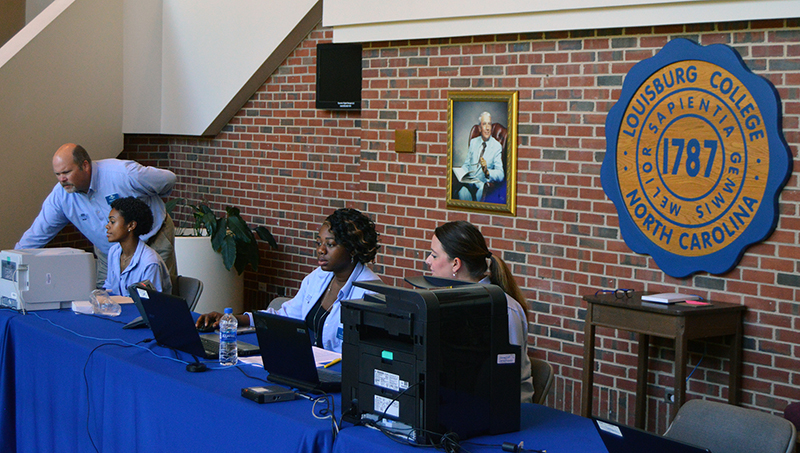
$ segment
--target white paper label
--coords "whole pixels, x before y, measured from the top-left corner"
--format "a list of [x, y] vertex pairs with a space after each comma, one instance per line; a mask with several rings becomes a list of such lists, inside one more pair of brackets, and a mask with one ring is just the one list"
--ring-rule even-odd
[[374, 412], [380, 414], [384, 414], [398, 418], [399, 418], [399, 401], [394, 401], [391, 399], [383, 397], [378, 395], [374, 395]]
[[[399, 391], [401, 388], [401, 382], [398, 375], [386, 372], [381, 370], [375, 369], [374, 372], [374, 385], [395, 391]], [[407, 388], [407, 383], [406, 383], [404, 388]]]
[[500, 364], [514, 364], [516, 360], [516, 355], [512, 353], [513, 354], [499, 354], [497, 358], [497, 363]]
[[598, 420], [597, 421], [598, 427], [602, 430], [613, 435], [620, 437], [622, 437], [622, 434], [620, 430], [617, 426]]
[[136, 288], [138, 294], [141, 299], [149, 299], [148, 294], [144, 289], [140, 288]]

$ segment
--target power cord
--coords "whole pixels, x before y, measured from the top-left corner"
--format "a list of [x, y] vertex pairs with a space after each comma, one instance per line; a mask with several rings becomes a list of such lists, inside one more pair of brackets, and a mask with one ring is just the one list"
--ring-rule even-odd
[[546, 450], [530, 449], [524, 448], [524, 442], [520, 441], [517, 445], [511, 442], [504, 442], [501, 444], [483, 444], [470, 441], [463, 441], [466, 443], [478, 446], [491, 447], [500, 447], [504, 452], [517, 453], [531, 452], [534, 453], [546, 453]]
[[[335, 416], [335, 404], [333, 396], [324, 392], [320, 395], [308, 395], [299, 391], [296, 394], [313, 402], [312, 410], [312, 414], [315, 418], [320, 420], [331, 419], [333, 439], [335, 440], [340, 430], [340, 426]], [[317, 404], [324, 402], [326, 406], [317, 411]]]
[[83, 375], [86, 388], [87, 413], [86, 422], [86, 431], [90, 441], [95, 451], [99, 453], [99, 450], [93, 439], [90, 427], [91, 401], [90, 392], [91, 390], [88, 379], [87, 370], [88, 366], [93, 354], [101, 348], [108, 346], [113, 346], [125, 348], [135, 347], [139, 347], [139, 343], [146, 343], [151, 341], [154, 339], [145, 339], [135, 344], [102, 343], [91, 350], [87, 358], [83, 368]]

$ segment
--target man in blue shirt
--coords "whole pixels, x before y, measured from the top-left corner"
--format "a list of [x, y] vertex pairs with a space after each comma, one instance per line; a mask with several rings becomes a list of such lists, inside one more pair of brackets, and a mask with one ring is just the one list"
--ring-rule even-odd
[[41, 248], [51, 241], [64, 226], [71, 223], [92, 242], [97, 260], [97, 283], [100, 288], [105, 281], [107, 272], [107, 256], [111, 245], [106, 236], [106, 228], [111, 202], [118, 198], [131, 196], [141, 199], [152, 209], [154, 219], [153, 228], [140, 238], [158, 252], [168, 267], [173, 284], [178, 277], [174, 249], [174, 225], [166, 212], [162, 197], [170, 193], [176, 181], [176, 175], [169, 171], [141, 165], [132, 161], [108, 159], [93, 162], [84, 148], [71, 143], [60, 146], [53, 158], [53, 169], [58, 182], [43, 203], [41, 210], [31, 226], [16, 245], [15, 249]]
[[484, 201], [484, 193], [485, 185], [490, 182], [501, 182], [505, 178], [502, 156], [502, 145], [491, 135], [492, 125], [491, 113], [483, 112], [479, 117], [481, 135], [470, 140], [467, 157], [462, 166], [466, 177], [461, 181], [463, 185], [458, 193], [458, 199], [469, 201]]

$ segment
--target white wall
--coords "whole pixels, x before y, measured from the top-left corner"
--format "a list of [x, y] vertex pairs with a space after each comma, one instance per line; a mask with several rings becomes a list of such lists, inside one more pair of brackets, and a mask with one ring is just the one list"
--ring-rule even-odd
[[64, 142], [79, 142], [96, 158], [115, 156], [122, 150], [122, 0], [56, 0], [27, 25], [0, 49], [0, 153], [4, 169], [0, 183], [4, 201], [0, 206], [0, 248], [11, 248], [38, 213], [41, 203], [56, 181], [52, 173], [52, 154]]
[[292, 2], [246, 0], [55, 0], [0, 49], [0, 156], [6, 168], [0, 183], [5, 202], [0, 207], [0, 248], [11, 248], [36, 216], [44, 199], [56, 182], [52, 172], [51, 154], [64, 142], [81, 143], [95, 159], [118, 156], [123, 146], [123, 132], [157, 134], [201, 135], [216, 134], [295, 47], [321, 21], [322, 7], [318, 0], [296, 0]]
[[161, 129], [162, 63], [162, 0], [124, 0], [123, 67], [123, 113], [122, 132], [132, 132], [160, 133]]
[[796, 0], [544, 0], [537, 1], [521, 0], [508, 0], [492, 4], [477, 0], [409, 0], [401, 2], [376, 2], [372, 0], [325, 0], [322, 25], [334, 27], [334, 42], [362, 42], [546, 31], [592, 29], [640, 26], [800, 17], [800, 1]]
[[25, 0], [26, 18], [26, 23], [30, 22], [48, 6], [54, 1], [52, 0]]
[[125, 61], [125, 107], [123, 124], [125, 133], [155, 133], [185, 135], [215, 135], [294, 48], [321, 19], [321, 6], [318, 0], [269, 1], [257, 0], [222, 1], [218, 0], [126, 0]]

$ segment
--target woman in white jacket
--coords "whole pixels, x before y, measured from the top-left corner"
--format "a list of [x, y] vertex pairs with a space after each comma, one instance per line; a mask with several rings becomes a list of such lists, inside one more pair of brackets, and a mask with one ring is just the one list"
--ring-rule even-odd
[[[327, 217], [319, 229], [316, 251], [319, 267], [303, 279], [298, 293], [276, 310], [270, 309], [266, 311], [294, 318], [303, 319], [313, 336], [314, 345], [332, 351], [341, 352], [343, 337], [343, 328], [340, 318], [341, 300], [362, 298], [366, 290], [353, 285], [355, 281], [376, 280], [380, 278], [365, 265], [374, 260], [379, 248], [378, 237], [374, 224], [369, 217], [354, 209], [342, 208]], [[199, 316], [197, 323], [198, 329], [211, 324], [217, 327], [222, 314], [214, 312]], [[252, 325], [252, 313], [246, 313], [236, 316], [240, 325]]]

